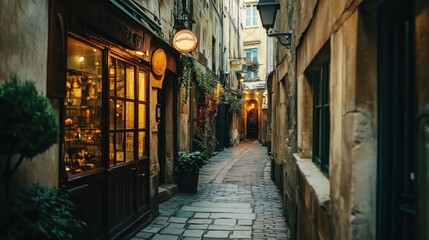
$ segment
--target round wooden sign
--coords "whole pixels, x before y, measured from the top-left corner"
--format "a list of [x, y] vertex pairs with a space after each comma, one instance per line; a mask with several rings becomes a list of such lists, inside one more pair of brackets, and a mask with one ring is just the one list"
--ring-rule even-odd
[[152, 57], [151, 64], [152, 62], [152, 69], [153, 73], [159, 76], [160, 76], [164, 74], [167, 66], [167, 60], [165, 52], [161, 49], [156, 49], [153, 54]]

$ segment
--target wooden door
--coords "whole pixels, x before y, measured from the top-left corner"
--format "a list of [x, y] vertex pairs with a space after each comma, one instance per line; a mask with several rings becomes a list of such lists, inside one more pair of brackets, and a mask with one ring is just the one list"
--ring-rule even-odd
[[254, 100], [252, 100], [248, 102], [247, 107], [247, 139], [258, 139], [258, 135], [259, 131], [258, 126], [258, 103]]

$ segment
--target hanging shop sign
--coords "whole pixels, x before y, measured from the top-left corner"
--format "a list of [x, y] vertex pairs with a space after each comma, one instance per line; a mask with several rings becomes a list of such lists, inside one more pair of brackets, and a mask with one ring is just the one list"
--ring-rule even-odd
[[185, 29], [181, 30], [176, 33], [173, 39], [173, 44], [174, 48], [180, 52], [185, 53], [193, 51], [197, 46], [198, 42], [197, 38], [193, 32], [189, 30]]

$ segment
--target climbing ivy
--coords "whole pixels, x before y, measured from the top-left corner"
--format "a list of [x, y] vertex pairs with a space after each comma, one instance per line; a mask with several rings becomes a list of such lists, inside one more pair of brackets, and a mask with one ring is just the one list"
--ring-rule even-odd
[[229, 100], [230, 106], [230, 111], [231, 113], [235, 113], [239, 116], [241, 116], [242, 110], [242, 103], [243, 103], [242, 99], [231, 99]]
[[216, 76], [212, 73], [210, 72], [202, 73], [202, 72], [199, 68], [195, 67], [193, 68], [197, 84], [201, 89], [204, 93], [214, 94], [214, 89], [215, 89], [217, 85], [217, 80]]
[[179, 70], [181, 78], [181, 86], [185, 89], [184, 102], [186, 103], [189, 97], [189, 93], [191, 86], [191, 78], [193, 70], [193, 65], [192, 58], [188, 57], [182, 55], [180, 59]]
[[184, 102], [188, 102], [187, 101], [189, 97], [189, 92], [192, 85], [191, 82], [191, 78], [194, 77], [196, 81], [197, 85], [202, 91], [203, 93], [208, 94], [213, 94], [215, 89], [217, 85], [217, 79], [215, 75], [209, 71], [204, 73], [197, 67], [195, 65], [191, 57], [181, 56], [180, 63], [181, 84], [185, 89]]

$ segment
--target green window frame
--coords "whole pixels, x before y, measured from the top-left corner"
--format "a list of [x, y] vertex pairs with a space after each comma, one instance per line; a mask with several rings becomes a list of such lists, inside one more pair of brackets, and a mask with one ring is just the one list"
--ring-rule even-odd
[[329, 62], [325, 62], [313, 72], [312, 71], [311, 79], [313, 87], [313, 134], [312, 157], [313, 162], [320, 167], [321, 171], [327, 176], [329, 175], [329, 158], [330, 136], [330, 120], [329, 97]]

